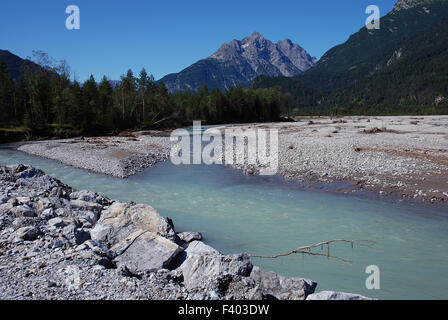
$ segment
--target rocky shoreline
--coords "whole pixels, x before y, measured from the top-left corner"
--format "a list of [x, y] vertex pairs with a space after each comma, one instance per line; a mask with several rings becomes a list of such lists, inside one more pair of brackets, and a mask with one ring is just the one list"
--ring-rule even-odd
[[20, 165], [12, 167], [0, 167], [0, 299], [168, 299], [173, 300], [196, 299], [254, 299], [348, 299], [353, 300], [368, 299], [359, 295], [331, 292], [314, 293], [317, 283], [309, 279], [283, 277], [271, 272], [266, 272], [253, 265], [248, 254], [223, 255], [201, 241], [201, 235], [196, 232], [176, 233], [172, 220], [162, 217], [151, 206], [117, 202], [90, 191], [77, 191], [35, 168]]
[[[420, 117], [400, 116], [394, 117], [348, 117], [335, 119], [323, 118], [303, 119], [299, 122], [285, 123], [262, 123], [223, 126], [219, 127], [222, 132], [227, 129], [233, 130], [258, 129], [277, 129], [279, 138], [278, 155], [278, 175], [297, 182], [308, 188], [326, 190], [337, 193], [348, 194], [374, 193], [381, 197], [409, 202], [430, 204], [443, 209], [448, 209], [448, 123], [448, 116], [428, 116]], [[258, 174], [260, 165], [231, 165], [249, 174]]]

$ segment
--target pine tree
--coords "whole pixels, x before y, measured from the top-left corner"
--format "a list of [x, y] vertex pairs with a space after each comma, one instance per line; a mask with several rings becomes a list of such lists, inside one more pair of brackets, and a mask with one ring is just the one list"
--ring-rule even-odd
[[98, 87], [98, 100], [100, 113], [100, 117], [98, 122], [101, 128], [105, 131], [109, 131], [113, 130], [114, 123], [113, 118], [113, 90], [112, 86], [107, 78], [104, 76], [101, 82]]
[[13, 115], [10, 109], [13, 104], [13, 100], [14, 88], [12, 81], [8, 75], [6, 63], [0, 58], [0, 113], [2, 116], [0, 123], [5, 124], [11, 123], [14, 120]]

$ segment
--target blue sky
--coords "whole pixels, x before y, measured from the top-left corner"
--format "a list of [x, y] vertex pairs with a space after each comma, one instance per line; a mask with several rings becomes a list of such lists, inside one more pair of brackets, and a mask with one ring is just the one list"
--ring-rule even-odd
[[[311, 54], [319, 58], [330, 48], [346, 41], [349, 36], [361, 29], [368, 15], [364, 13], [367, 6], [373, 4], [380, 8], [382, 17], [391, 10], [397, 0], [295, 0], [291, 1], [237, 0], [215, 1], [193, 0], [189, 1], [151, 0], [106, 1], [102, 0], [38, 0], [2, 0], [0, 11], [0, 49], [8, 50], [24, 58], [30, 56], [33, 50], [42, 50], [57, 60], [66, 59], [78, 81], [85, 81], [92, 73], [98, 81], [103, 75], [116, 80], [130, 68], [137, 74], [143, 67], [158, 79], [169, 73], [177, 72], [197, 61], [210, 55], [224, 43], [236, 39], [241, 39], [255, 31], [274, 42], [287, 38], [299, 44]], [[70, 4], [78, 5], [81, 13], [81, 30], [70, 30], [65, 28], [66, 8]]]

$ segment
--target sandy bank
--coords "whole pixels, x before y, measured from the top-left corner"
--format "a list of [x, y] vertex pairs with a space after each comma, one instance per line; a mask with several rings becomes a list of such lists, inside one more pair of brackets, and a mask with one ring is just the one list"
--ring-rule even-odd
[[72, 139], [48, 141], [36, 142], [20, 146], [18, 150], [25, 152], [29, 154], [60, 161], [65, 164], [84, 169], [117, 177], [124, 178], [131, 176], [157, 163], [168, 159], [171, 146], [169, 137], [163, 136], [154, 136], [139, 134], [135, 137], [103, 137], [79, 139]]

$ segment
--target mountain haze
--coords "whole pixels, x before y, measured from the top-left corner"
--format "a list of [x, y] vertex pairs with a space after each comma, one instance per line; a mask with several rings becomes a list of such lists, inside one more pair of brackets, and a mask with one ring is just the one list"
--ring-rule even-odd
[[220, 49], [209, 57], [199, 61], [178, 73], [165, 76], [162, 80], [170, 92], [195, 90], [205, 84], [210, 89], [216, 89], [226, 90], [236, 86], [249, 87], [254, 78], [261, 75], [276, 76], [284, 76], [291, 77], [302, 73], [312, 67], [316, 63], [316, 59], [312, 57], [300, 46], [287, 39], [274, 43], [266, 39], [259, 32], [254, 33], [240, 41], [235, 39], [229, 43], [223, 44]]

